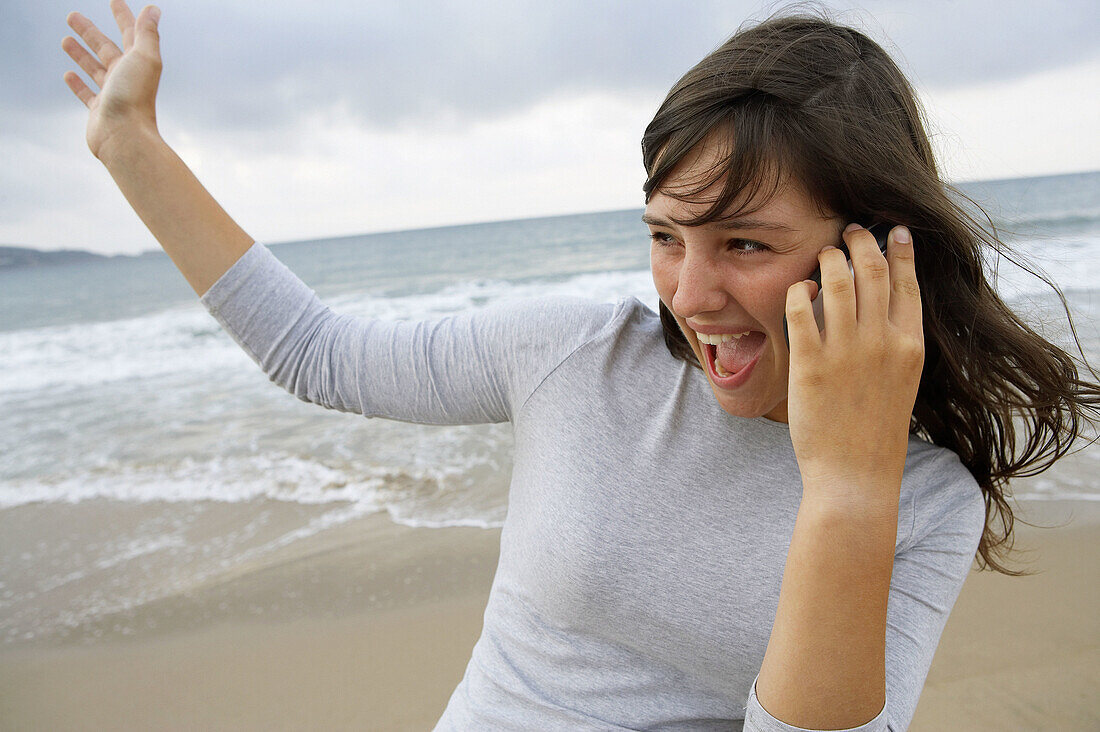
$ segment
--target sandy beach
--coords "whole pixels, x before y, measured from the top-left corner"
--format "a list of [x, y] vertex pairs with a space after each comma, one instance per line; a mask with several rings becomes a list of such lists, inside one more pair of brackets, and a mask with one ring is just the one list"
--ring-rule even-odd
[[1010, 577], [997, 573], [971, 572], [944, 631], [910, 729], [914, 732], [990, 730], [1081, 732], [1100, 729], [1100, 612], [1100, 503], [1086, 501], [1027, 502], [1019, 515], [1034, 523], [1059, 528], [1041, 529], [1017, 523], [1018, 560], [1013, 566], [1035, 572], [1032, 576]]
[[[306, 547], [289, 547], [284, 555], [187, 594], [155, 602], [137, 612], [149, 615], [148, 631], [125, 636], [112, 632], [111, 619], [80, 637], [0, 649], [0, 728], [7, 730], [210, 729], [274, 730], [333, 729], [428, 730], [434, 724], [462, 673], [480, 629], [482, 613], [497, 557], [498, 529], [406, 529], [377, 514], [330, 533]], [[1023, 516], [1034, 522], [1063, 527], [1043, 530], [1019, 524], [1017, 546], [1035, 575], [1017, 578], [972, 572], [945, 631], [911, 729], [920, 732], [962, 730], [1100, 730], [1100, 704], [1095, 699], [1100, 663], [1097, 580], [1100, 576], [1100, 504], [1085, 501], [1027, 502]], [[211, 606], [230, 610], [207, 622]]]

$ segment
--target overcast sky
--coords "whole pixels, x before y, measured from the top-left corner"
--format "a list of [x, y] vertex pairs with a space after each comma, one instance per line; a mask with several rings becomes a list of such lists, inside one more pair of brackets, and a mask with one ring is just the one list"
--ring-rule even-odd
[[[161, 0], [164, 68], [158, 104], [160, 132], [234, 217], [256, 238], [270, 242], [490, 220], [642, 207], [639, 137], [672, 82], [744, 22], [763, 18], [784, 4], [736, 0], [687, 2], [568, 0], [445, 2]], [[867, 0], [858, 4], [823, 2], [837, 17], [865, 30], [893, 54], [920, 92], [943, 168], [953, 181], [1100, 170], [1100, 11], [1095, 0], [1038, 2], [1010, 0]], [[0, 244], [127, 254], [157, 247], [84, 144], [85, 109], [66, 87], [61, 74], [74, 67], [60, 47], [67, 11], [77, 9], [117, 36], [106, 0], [0, 0], [0, 222]]]

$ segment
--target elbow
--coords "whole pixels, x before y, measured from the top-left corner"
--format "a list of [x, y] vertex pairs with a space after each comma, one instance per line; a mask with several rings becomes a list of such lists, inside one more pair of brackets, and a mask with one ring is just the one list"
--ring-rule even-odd
[[333, 333], [332, 321], [335, 316], [326, 308], [323, 312], [314, 314], [312, 321], [308, 326], [297, 325], [285, 335], [298, 331], [298, 335], [292, 339], [285, 337], [269, 354], [263, 366], [270, 380], [302, 401], [327, 406], [332, 402], [332, 366]]

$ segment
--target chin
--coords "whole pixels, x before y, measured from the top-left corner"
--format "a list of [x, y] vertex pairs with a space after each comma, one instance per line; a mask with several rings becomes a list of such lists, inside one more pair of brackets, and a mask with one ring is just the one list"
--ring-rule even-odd
[[746, 419], [764, 417], [774, 412], [781, 402], [775, 402], [771, 400], [761, 403], [755, 401], [735, 398], [721, 390], [712, 383], [711, 387], [719, 407], [727, 413], [733, 416]]

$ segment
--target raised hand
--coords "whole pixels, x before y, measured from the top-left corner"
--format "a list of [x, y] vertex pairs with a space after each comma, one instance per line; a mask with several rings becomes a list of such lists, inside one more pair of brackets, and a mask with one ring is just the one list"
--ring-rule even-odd
[[907, 229], [897, 226], [890, 234], [886, 258], [879, 252], [872, 234], [858, 226], [851, 226], [843, 232], [856, 276], [851, 277], [842, 251], [830, 248], [820, 253], [826, 329], [819, 334], [811, 310], [812, 284], [797, 283], [788, 290], [787, 315], [791, 330], [791, 361], [789, 383], [789, 426], [804, 485], [817, 498], [846, 501], [850, 505], [895, 510], [906, 455], [909, 424], [922, 369], [924, 352], [921, 303], [915, 272], [913, 243]]
[[122, 35], [121, 49], [86, 17], [76, 12], [68, 14], [67, 23], [86, 44], [87, 48], [70, 35], [63, 40], [62, 47], [99, 89], [98, 93], [93, 92], [75, 71], [66, 72], [64, 79], [71, 90], [90, 110], [86, 133], [87, 143], [93, 154], [101, 160], [113, 141], [134, 131], [156, 130], [155, 99], [161, 71], [158, 28], [160, 10], [153, 6], [145, 6], [136, 19], [124, 0], [111, 0], [110, 6]]

